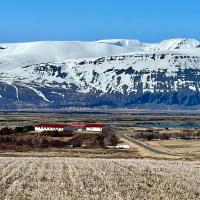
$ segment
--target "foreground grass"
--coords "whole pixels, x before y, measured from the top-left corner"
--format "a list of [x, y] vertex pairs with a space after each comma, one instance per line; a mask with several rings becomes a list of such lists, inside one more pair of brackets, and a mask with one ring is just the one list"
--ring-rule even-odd
[[106, 159], [72, 158], [36, 158], [26, 157], [28, 158], [0, 157], [0, 199], [19, 200], [41, 200], [88, 199], [136, 199], [183, 199], [200, 199], [200, 162], [167, 161], [162, 160], [134, 159], [129, 160], [125, 159]]
[[139, 156], [137, 149], [124, 150], [112, 149], [103, 149], [105, 148], [97, 149], [93, 148], [89, 149], [81, 148], [68, 148], [70, 149], [64, 148], [48, 148], [44, 149], [40, 148], [30, 148], [24, 147], [26, 148], [6, 149], [0, 149], [0, 157], [51, 157], [68, 157], [89, 158], [107, 158], [111, 159], [112, 158], [124, 158], [128, 159], [133, 158], [138, 158]]

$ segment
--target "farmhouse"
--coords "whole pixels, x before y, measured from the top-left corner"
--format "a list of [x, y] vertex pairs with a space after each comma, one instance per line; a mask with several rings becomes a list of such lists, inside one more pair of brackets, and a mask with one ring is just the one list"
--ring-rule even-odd
[[101, 129], [107, 125], [104, 124], [97, 124], [85, 123], [69, 124], [53, 124], [41, 123], [43, 124], [39, 124], [35, 125], [35, 130], [36, 132], [49, 131], [72, 131], [70, 132], [77, 131], [90, 131], [99, 132], [103, 130]]

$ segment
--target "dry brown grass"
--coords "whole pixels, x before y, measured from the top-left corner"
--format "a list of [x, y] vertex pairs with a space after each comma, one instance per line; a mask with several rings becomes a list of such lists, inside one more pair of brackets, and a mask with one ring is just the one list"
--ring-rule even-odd
[[75, 148], [50, 148], [46, 149], [36, 148], [30, 148], [26, 147], [20, 148], [15, 147], [15, 149], [7, 148], [9, 149], [0, 150], [0, 156], [4, 156], [4, 157], [8, 156], [17, 157], [23, 157], [21, 156], [28, 157], [69, 157], [90, 158], [124, 158], [129, 159], [134, 158], [138, 158], [139, 156], [137, 149], [122, 150], [116, 149], [98, 149], [91, 148], [93, 149]]
[[0, 200], [15, 200], [78, 200], [92, 200], [96, 199], [103, 200], [139, 200], [144, 199], [161, 200], [159, 199], [168, 200], [196, 200], [200, 198], [200, 171], [200, 162], [161, 161], [134, 159], [130, 160], [124, 159], [94, 159], [72, 158], [16, 158], [8, 157], [6, 158], [0, 158]]
[[146, 143], [159, 149], [163, 150], [167, 152], [177, 153], [182, 155], [182, 157], [186, 157], [196, 159], [200, 159], [200, 140], [165, 140], [161, 141], [157, 141], [147, 142]]

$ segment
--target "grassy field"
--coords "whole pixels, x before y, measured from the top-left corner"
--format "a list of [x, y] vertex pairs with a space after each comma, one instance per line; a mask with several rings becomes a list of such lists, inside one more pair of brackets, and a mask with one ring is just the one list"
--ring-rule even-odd
[[92, 200], [96, 199], [103, 200], [133, 200], [149, 199], [158, 200], [162, 199], [185, 200], [196, 200], [200, 198], [200, 163], [196, 162], [164, 161], [158, 161], [146, 159], [133, 159], [129, 160], [125, 159], [105, 159], [61, 158], [18, 158], [8, 157], [4, 158], [0, 157], [0, 200], [15, 200], [63, 200], [67, 199], [80, 200]]
[[[124, 134], [130, 136], [143, 132], [144, 133], [150, 129], [154, 130], [160, 134], [179, 134], [184, 131], [195, 132], [199, 132], [200, 128], [187, 129], [179, 128], [169, 128], [167, 131], [165, 127], [161, 128], [148, 128], [158, 124], [172, 124], [177, 125], [185, 124], [200, 125], [200, 114], [196, 112], [188, 112], [184, 113], [180, 112], [165, 112], [167, 111], [160, 112], [129, 110], [81, 110], [79, 111], [73, 111], [37, 112], [0, 112], [0, 128], [5, 126], [12, 127], [28, 125], [32, 125], [38, 123], [69, 123], [73, 122], [100, 123], [105, 123], [113, 125], [119, 134]], [[57, 156], [93, 158], [125, 158], [144, 157], [164, 159], [172, 158], [173, 159], [190, 157], [192, 155], [193, 158], [199, 160], [198, 141], [196, 145], [194, 141], [185, 141], [189, 144], [183, 147], [180, 140], [177, 145], [175, 141], [171, 140], [167, 142], [162, 141], [158, 142], [150, 142], [149, 145], [167, 152], [178, 153], [182, 154], [179, 157], [169, 156], [162, 154], [158, 154], [128, 141], [124, 142], [131, 147], [129, 150], [123, 151], [114, 150], [112, 151], [104, 149], [66, 149], [66, 148], [58, 150], [48, 148], [47, 150], [43, 149], [29, 149], [20, 147], [12, 146], [8, 148], [4, 146], [0, 145], [0, 155], [4, 156], [8, 155], [15, 156], [47, 156], [46, 152], [48, 151], [48, 155]], [[24, 139], [29, 135], [20, 135]], [[193, 143], [195, 145], [188, 145]]]
[[108, 158], [106, 159], [115, 158], [122, 158], [127, 159], [136, 158], [140, 157], [140, 155], [136, 148], [132, 148], [127, 150], [107, 149], [102, 149], [98, 148], [94, 149], [74, 148], [69, 149], [65, 148], [50, 148], [46, 149], [36, 148], [29, 148], [25, 147], [27, 148], [21, 148], [10, 150], [11, 149], [4, 150], [0, 150], [0, 156], [3, 157], [10, 157], [8, 156], [17, 157], [69, 157], [90, 158]]
[[[156, 124], [200, 124], [200, 115], [196, 113], [184, 115], [177, 113], [161, 113], [122, 111], [99, 111], [97, 112], [89, 111], [87, 112], [28, 113], [16, 112], [4, 112], [0, 113], [0, 127], [12, 127], [30, 125], [37, 123], [68, 123], [75, 122], [106, 123], [114, 125], [121, 144], [128, 144], [130, 148], [122, 150], [118, 149], [94, 148], [89, 147], [77, 148], [71, 148], [67, 146], [62, 148], [50, 147], [46, 148], [38, 146], [41, 136], [34, 133], [23, 133], [15, 136], [15, 140], [35, 137], [33, 141], [37, 144], [34, 148], [30, 146], [19, 146], [12, 144], [0, 144], [0, 200], [67, 200], [92, 200], [96, 199], [101, 200], [162, 200], [200, 200], [200, 140], [192, 140], [188, 141], [184, 140], [153, 141], [149, 142], [141, 140], [145, 144], [160, 151], [158, 152], [137, 142], [132, 141], [131, 137], [138, 133], [144, 132], [148, 132], [149, 126]], [[154, 130], [160, 133], [181, 133], [184, 129], [175, 128], [177, 129], [156, 128]], [[48, 136], [48, 140], [67, 140], [70, 138], [58, 138]], [[188, 131], [200, 131], [195, 128]], [[129, 136], [129, 138], [122, 137], [122, 135]], [[171, 155], [178, 153], [178, 156]], [[165, 152], [171, 152], [167, 155]]]
[[63, 123], [80, 122], [95, 123], [97, 122], [108, 123], [122, 127], [129, 127], [138, 126], [143, 127], [156, 124], [186, 124], [184, 123], [193, 124], [200, 124], [200, 113], [192, 113], [188, 112], [184, 113], [176, 112], [169, 112], [165, 111], [161, 112], [146, 111], [128, 110], [96, 110], [98, 111], [90, 110], [86, 111], [82, 110], [78, 111], [68, 111], [40, 112], [14, 112], [10, 111], [6, 112], [0, 112], [0, 127], [8, 126], [12, 126], [27, 125], [35, 123]]
[[147, 142], [149, 144], [160, 149], [164, 150], [168, 152], [177, 153], [179, 153], [186, 157], [191, 158], [192, 158], [200, 160], [200, 140], [165, 140], [161, 141]]

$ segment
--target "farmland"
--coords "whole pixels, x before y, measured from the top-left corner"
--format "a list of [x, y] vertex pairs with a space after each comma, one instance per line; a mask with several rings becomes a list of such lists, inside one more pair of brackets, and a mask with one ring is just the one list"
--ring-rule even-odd
[[[125, 150], [119, 150], [115, 149], [111, 150], [103, 148], [97, 145], [89, 146], [82, 148], [69, 148], [69, 137], [53, 137], [46, 135], [35, 133], [22, 133], [5, 136], [2, 135], [2, 141], [15, 141], [7, 144], [2, 142], [0, 145], [0, 156], [33, 156], [48, 157], [52, 156], [67, 157], [94, 158], [131, 158], [144, 157], [160, 159], [180, 159], [199, 160], [199, 148], [198, 146], [199, 140], [195, 139], [190, 139], [184, 149], [180, 148], [176, 150], [173, 145], [177, 141], [168, 139], [171, 137], [175, 138], [191, 135], [191, 137], [199, 137], [200, 131], [200, 117], [199, 112], [191, 112], [187, 111], [183, 112], [173, 111], [175, 112], [157, 111], [127, 110], [66, 110], [64, 111], [29, 111], [14, 111], [16, 112], [8, 111], [0, 112], [0, 128], [6, 127], [13, 128], [21, 126], [30, 126], [39, 123], [102, 123], [111, 125], [115, 128], [116, 132], [119, 137], [121, 142], [129, 145], [131, 149]], [[140, 140], [140, 137], [135, 136], [143, 136], [150, 136], [154, 135], [157, 138], [162, 138], [161, 141], [141, 141], [158, 150], [154, 150], [149, 147], [144, 148], [144, 145], [134, 141], [133, 139]], [[182, 140], [177, 140], [179, 147]], [[164, 141], [167, 135], [168, 140]], [[60, 147], [57, 150], [58, 143]], [[194, 151], [190, 152], [193, 147]], [[87, 142], [87, 145], [92, 145]], [[183, 143], [187, 141], [184, 139]], [[177, 154], [175, 156], [170, 154]]]
[[155, 160], [147, 159], [111, 159], [57, 158], [36, 158], [30, 157], [26, 158], [22, 157], [18, 158], [10, 157], [0, 157], [0, 199], [19, 200], [40, 200], [89, 199], [113, 199], [117, 200], [128, 199], [152, 199], [156, 200], [161, 199], [171, 199], [176, 200], [180, 199], [184, 200], [188, 199], [192, 199], [196, 200], [200, 198], [200, 178], [200, 163], [195, 162]]
[[[0, 145], [0, 200], [75, 200], [79, 199], [88, 200], [92, 199], [105, 200], [142, 200], [140, 199], [165, 200], [196, 200], [200, 199], [200, 172], [199, 141], [198, 137], [200, 132], [200, 117], [199, 113], [163, 113], [156, 113], [133, 111], [108, 111], [57, 112], [53, 113], [49, 112], [4, 112], [0, 113], [0, 128], [6, 127], [13, 128], [20, 126], [28, 126], [38, 123], [69, 123], [73, 122], [102, 123], [113, 125], [119, 139], [119, 144], [128, 144], [129, 149], [124, 149], [106, 148], [102, 146], [89, 146], [73, 147], [65, 145], [61, 147], [50, 145], [54, 141], [68, 142], [71, 137], [44, 135], [48, 133], [37, 133], [33, 131], [1, 136], [3, 139]], [[149, 140], [135, 136], [166, 136], [166, 134], [174, 139], [153, 139]], [[187, 140], [176, 138], [189, 135], [193, 136]], [[7, 142], [4, 141], [9, 138], [14, 139], [15, 143]], [[190, 127], [179, 127], [187, 123]], [[178, 127], [164, 127], [170, 124]], [[80, 133], [88, 136], [89, 133]], [[156, 125], [160, 125], [160, 127], [153, 127]]]
[[168, 140], [164, 140], [162, 141], [146, 142], [150, 145], [166, 151], [174, 153], [178, 153], [183, 155], [186, 157], [192, 157], [199, 160], [200, 158], [200, 140]]

